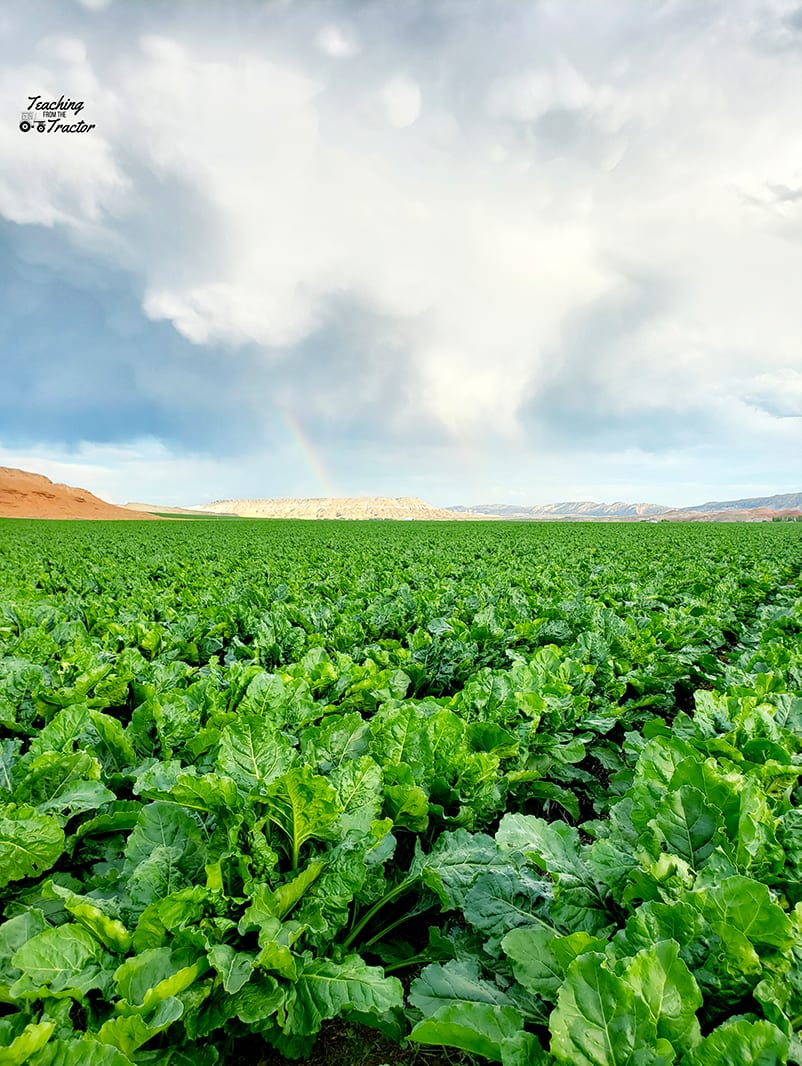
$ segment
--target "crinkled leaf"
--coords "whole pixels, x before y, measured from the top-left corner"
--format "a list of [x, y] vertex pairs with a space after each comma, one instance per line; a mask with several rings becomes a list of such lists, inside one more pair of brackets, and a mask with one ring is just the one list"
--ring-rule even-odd
[[91, 989], [102, 987], [105, 982], [105, 975], [101, 972], [108, 958], [96, 939], [84, 928], [74, 923], [47, 929], [23, 944], [12, 958], [12, 965], [22, 972], [22, 976], [14, 987], [18, 995], [24, 994], [29, 995], [40, 989], [52, 994], [67, 992], [85, 993]]
[[297, 754], [288, 738], [280, 732], [270, 719], [243, 714], [236, 722], [228, 723], [221, 732], [217, 762], [218, 771], [234, 780], [241, 793], [262, 792], [273, 781], [285, 773], [296, 762]]
[[501, 852], [492, 838], [482, 833], [473, 834], [463, 829], [442, 833], [428, 856], [418, 853], [413, 869], [419, 871], [424, 883], [435, 892], [446, 910], [464, 908], [469, 890], [481, 873], [490, 872], [507, 872], [509, 865], [509, 857]]
[[400, 705], [391, 704], [381, 709], [371, 718], [370, 727], [371, 739], [369, 753], [381, 767], [404, 764], [411, 768], [415, 780], [424, 786], [430, 780], [433, 758], [430, 736], [416, 704], [410, 702]]
[[367, 753], [370, 733], [370, 726], [357, 711], [342, 715], [330, 715], [318, 726], [311, 727], [305, 730], [301, 738], [301, 749], [307, 762], [324, 773], [330, 773], [338, 767], [347, 765], [359, 759]]
[[748, 776], [741, 792], [738, 816], [736, 862], [739, 868], [761, 881], [768, 881], [783, 868], [785, 860], [784, 850], [777, 840], [776, 831], [778, 823], [772, 812], [764, 790], [754, 778]]
[[343, 835], [352, 829], [367, 832], [372, 822], [378, 817], [382, 803], [382, 773], [375, 761], [367, 755], [358, 759], [346, 762], [329, 774], [329, 781], [336, 790], [341, 808], [341, 812], [337, 819], [337, 826]]
[[311, 838], [324, 839], [330, 835], [332, 826], [341, 813], [341, 806], [336, 793], [324, 778], [314, 773], [306, 766], [292, 769], [272, 782], [266, 790], [267, 815], [269, 819], [286, 837], [292, 869], [298, 869], [300, 848]]
[[[43, 753], [27, 764], [25, 776], [20, 780], [14, 795], [20, 801], [30, 803], [42, 809], [67, 810], [74, 802], [76, 811], [92, 809], [115, 797], [100, 784], [101, 768], [99, 761], [84, 751], [68, 753], [49, 751]], [[90, 788], [84, 797], [79, 786], [86, 786], [93, 783], [99, 787], [93, 792]]]
[[[511, 869], [504, 871], [497, 871], [480, 874], [467, 893], [464, 910], [465, 919], [478, 930], [492, 939], [495, 945], [509, 931], [520, 926], [531, 925], [543, 920], [548, 914], [548, 901], [551, 896], [550, 886], [545, 882], [534, 877], [526, 870]], [[495, 954], [494, 950], [488, 945], [491, 954]]]
[[385, 977], [381, 968], [368, 966], [358, 955], [349, 955], [338, 963], [328, 959], [306, 960], [296, 982], [287, 995], [285, 1031], [290, 1035], [306, 1035], [318, 1032], [323, 1021], [350, 1012], [357, 1012], [362, 1015], [379, 1015], [400, 1007], [403, 1002], [403, 988], [397, 978]]
[[752, 1066], [785, 1066], [788, 1052], [788, 1038], [773, 1024], [763, 1019], [752, 1023], [743, 1017], [725, 1022], [704, 1039], [700, 1044], [683, 1059], [682, 1066], [726, 1066], [730, 1064], [748, 1064]]
[[413, 983], [409, 995], [409, 1001], [429, 1018], [445, 1004], [459, 1001], [511, 1006], [511, 1001], [508, 995], [494, 983], [481, 978], [478, 961], [462, 959], [449, 961], [443, 965], [437, 963], [428, 965]]
[[19, 761], [19, 755], [22, 744], [20, 739], [5, 739], [0, 742], [0, 796], [5, 797], [13, 793], [14, 785], [15, 768]]
[[87, 1035], [82, 1038], [50, 1040], [43, 1050], [30, 1059], [30, 1066], [133, 1066], [132, 1060], [116, 1048]]
[[128, 878], [128, 892], [136, 910], [141, 911], [148, 904], [171, 894], [196, 882], [204, 872], [205, 848], [199, 827], [190, 814], [172, 804], [159, 801], [144, 806], [126, 844], [123, 875]]
[[598, 882], [583, 855], [577, 829], [562, 822], [551, 823], [533, 816], [509, 813], [503, 817], [496, 834], [496, 840], [502, 852], [517, 852], [527, 857], [554, 878], [555, 883], [550, 911], [552, 921], [567, 931], [583, 930], [593, 935], [603, 932], [612, 925], [607, 906], [608, 889]]
[[391, 818], [395, 826], [417, 833], [423, 833], [428, 826], [429, 816], [429, 799], [427, 794], [418, 783], [413, 770], [408, 764], [390, 764], [383, 767], [383, 777], [386, 814]]
[[31, 1057], [44, 1047], [54, 1032], [55, 1024], [49, 1021], [25, 1024], [25, 1016], [18, 1015], [22, 1025], [12, 1025], [11, 1019], [4, 1018], [0, 1019], [0, 1066], [21, 1066], [30, 1061]]
[[243, 1023], [256, 1025], [274, 1016], [286, 998], [286, 990], [274, 977], [267, 975], [258, 975], [255, 979], [249, 982], [231, 997], [230, 1006], [231, 1016], [237, 1016]]
[[0, 889], [11, 882], [39, 874], [51, 868], [63, 853], [65, 840], [63, 830], [56, 820], [48, 815], [39, 813], [30, 806], [8, 804], [0, 806]]

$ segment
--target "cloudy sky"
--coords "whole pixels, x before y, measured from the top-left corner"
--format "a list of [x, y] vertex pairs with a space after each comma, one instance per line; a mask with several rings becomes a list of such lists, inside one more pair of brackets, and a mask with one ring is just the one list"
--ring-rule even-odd
[[[34, 469], [114, 499], [189, 504], [229, 496], [420, 495], [434, 504], [632, 498], [676, 505], [802, 488], [802, 0], [235, 0], [229, 3], [127, 0], [34, 0], [0, 9], [0, 464]], [[32, 97], [81, 101], [86, 132], [21, 132], [20, 115]]]

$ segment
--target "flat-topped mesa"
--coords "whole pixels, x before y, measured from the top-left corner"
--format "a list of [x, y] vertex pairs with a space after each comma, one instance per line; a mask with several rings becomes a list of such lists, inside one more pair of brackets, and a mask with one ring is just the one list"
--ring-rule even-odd
[[236, 514], [243, 517], [317, 519], [340, 519], [363, 520], [367, 519], [452, 521], [467, 517], [444, 509], [436, 508], [417, 497], [344, 497], [334, 498], [226, 499], [199, 506], [196, 510], [219, 514]]

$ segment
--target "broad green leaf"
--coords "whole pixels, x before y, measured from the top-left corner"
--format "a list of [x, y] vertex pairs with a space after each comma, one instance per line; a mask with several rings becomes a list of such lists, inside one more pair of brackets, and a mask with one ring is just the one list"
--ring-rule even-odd
[[47, 892], [55, 898], [61, 898], [67, 911], [75, 918], [78, 923], [88, 929], [108, 950], [121, 954], [127, 953], [131, 946], [132, 936], [120, 920], [107, 913], [102, 903], [77, 894], [51, 881], [46, 887]]
[[392, 819], [394, 826], [417, 833], [422, 833], [428, 828], [429, 814], [429, 799], [427, 794], [417, 781], [410, 765], [392, 763], [383, 767], [383, 777], [386, 814]]
[[128, 834], [135, 826], [143, 805], [137, 801], [115, 800], [107, 809], [105, 813], [97, 815], [80, 824], [69, 838], [68, 843], [70, 855], [73, 855], [79, 844], [86, 838], [100, 837], [112, 834]]
[[318, 1032], [324, 1020], [350, 1013], [373, 1016], [401, 1007], [403, 1002], [403, 989], [399, 979], [384, 976], [381, 968], [368, 966], [358, 955], [348, 955], [340, 963], [327, 959], [307, 959], [287, 997], [285, 1031], [290, 1035], [306, 1035]]
[[689, 743], [677, 737], [656, 737], [648, 741], [640, 751], [635, 771], [635, 777], [631, 791], [632, 801], [632, 822], [636, 829], [642, 831], [652, 817], [660, 802], [670, 789], [670, 785], [677, 767], [702, 761], [698, 753]]
[[213, 946], [208, 953], [208, 960], [218, 974], [227, 993], [232, 994], [238, 992], [249, 980], [255, 966], [255, 956], [245, 952], [238, 951], [231, 945], [218, 944]]
[[[497, 871], [480, 874], [468, 891], [463, 912], [467, 921], [497, 944], [504, 935], [514, 928], [536, 924], [546, 919], [551, 891], [548, 883], [536, 878], [527, 870], [516, 870], [512, 864], [507, 871]], [[487, 944], [492, 955], [497, 953]]]
[[[30, 1061], [31, 1057], [44, 1047], [54, 1032], [55, 1024], [49, 1021], [26, 1024], [22, 1021], [22, 1027], [17, 1026], [13, 1027], [20, 1030], [12, 1034], [7, 1019], [3, 1018], [0, 1023], [0, 1066], [21, 1066]], [[23, 1020], [25, 1016], [18, 1016]], [[11, 1036], [10, 1040], [4, 1039]]]
[[746, 877], [736, 875], [727, 878], [717, 885], [705, 888], [694, 894], [698, 904], [709, 921], [722, 923], [738, 929], [755, 947], [787, 951], [795, 941], [790, 920], [778, 904], [773, 902], [768, 887]]
[[64, 848], [65, 839], [63, 831], [56, 820], [48, 815], [40, 814], [28, 805], [5, 804], [0, 807], [0, 889], [12, 882], [39, 874], [50, 869], [60, 857]]
[[42, 911], [36, 908], [31, 908], [0, 924], [0, 972], [5, 972], [10, 964], [12, 956], [26, 943], [35, 936], [42, 932], [48, 927]]
[[505, 1043], [514, 1039], [523, 1027], [523, 1020], [514, 1008], [486, 1003], [467, 1003], [458, 1002], [443, 1005], [432, 1015], [416, 1025], [410, 1035], [410, 1039], [423, 1044], [433, 1044], [457, 1048], [472, 1054], [478, 1054], [494, 1061], [502, 1060], [502, 1048]]
[[510, 859], [500, 851], [493, 839], [485, 834], [477, 833], [473, 834], [461, 829], [451, 832], [442, 833], [428, 856], [418, 854], [413, 870], [418, 870], [425, 884], [437, 894], [445, 910], [464, 908], [469, 890], [481, 874], [494, 871], [508, 872]]
[[314, 774], [307, 766], [290, 770], [272, 782], [266, 791], [267, 817], [285, 835], [292, 869], [296, 870], [299, 865], [300, 848], [311, 838], [324, 839], [330, 836], [332, 826], [341, 813], [341, 806], [336, 793], [324, 778]]
[[550, 1054], [543, 1048], [534, 1034], [526, 1031], [519, 1031], [514, 1036], [504, 1039], [501, 1044], [501, 1058], [502, 1066], [552, 1066], [553, 1060]]
[[679, 945], [674, 941], [663, 941], [641, 951], [625, 965], [623, 975], [627, 982], [647, 1004], [659, 1038], [664, 1037], [678, 1050], [694, 1047], [701, 1037], [696, 1011], [702, 1006], [703, 1000], [696, 982], [684, 961], [679, 958]]
[[[304, 891], [295, 915], [299, 921], [311, 926], [306, 935], [311, 943], [322, 948], [329, 943], [336, 932], [346, 926], [350, 918], [353, 904], [373, 870], [392, 854], [394, 839], [388, 832], [388, 821], [374, 822], [369, 833], [351, 832], [342, 841], [326, 852], [326, 864], [312, 883]], [[315, 866], [309, 863], [300, 876], [303, 878], [305, 870]]]
[[29, 1060], [31, 1066], [133, 1066], [133, 1061], [116, 1048], [87, 1035], [79, 1038], [50, 1040], [44, 1048]]
[[551, 1051], [558, 1063], [575, 1066], [638, 1066], [659, 1061], [656, 1052], [657, 1030], [649, 1007], [627, 982], [607, 969], [603, 954], [589, 953], [578, 957], [568, 968], [565, 982], [559, 991], [557, 1005], [550, 1018]]
[[763, 1020], [751, 1022], [743, 1017], [725, 1022], [708, 1036], [682, 1060], [682, 1066], [728, 1066], [732, 1064], [748, 1064], [752, 1066], [785, 1066], [788, 1052], [788, 1039], [775, 1025]]
[[87, 747], [88, 734], [93, 733], [89, 707], [85, 704], [74, 704], [61, 710], [32, 738], [26, 758], [28, 765], [41, 755], [47, 753], [72, 753], [79, 742], [81, 747]]
[[753, 777], [747, 777], [741, 793], [738, 813], [736, 863], [741, 870], [764, 882], [773, 880], [775, 874], [782, 870], [785, 862], [784, 850], [777, 840], [776, 831], [778, 823], [768, 802], [765, 791]]
[[681, 955], [693, 970], [701, 965], [707, 955], [707, 942], [710, 936], [710, 926], [697, 907], [687, 900], [680, 900], [669, 903], [650, 901], [642, 905], [628, 920], [624, 929], [614, 936], [613, 943], [619, 956], [632, 955], [662, 940], [673, 940], [682, 945]]
[[567, 931], [583, 930], [593, 935], [600, 934], [611, 927], [607, 904], [608, 890], [596, 880], [592, 870], [584, 859], [577, 829], [562, 822], [549, 823], [538, 817], [516, 814], [506, 814], [502, 819], [496, 834], [496, 840], [502, 851], [517, 852], [527, 857], [554, 878], [553, 900], [550, 905], [550, 915], [552, 922]]
[[672, 778], [671, 785], [672, 791], [687, 784], [694, 787], [701, 792], [708, 806], [720, 812], [729, 837], [734, 840], [736, 836], [740, 802], [740, 792], [744, 783], [743, 776], [733, 772], [727, 773], [712, 757], [703, 761], [686, 760], [678, 766]]
[[19, 755], [22, 744], [21, 740], [16, 739], [5, 739], [0, 742], [0, 796], [9, 797], [13, 793], [14, 787], [15, 768], [19, 761]]
[[320, 725], [307, 728], [301, 736], [301, 747], [304, 757], [309, 764], [321, 772], [328, 774], [338, 767], [347, 765], [358, 760], [367, 753], [369, 741], [370, 726], [357, 711], [343, 715], [337, 714], [329, 715]]
[[71, 993], [84, 994], [91, 989], [101, 987], [106, 982], [103, 970], [107, 957], [95, 938], [83, 927], [72, 924], [44, 930], [22, 945], [13, 956], [12, 963], [23, 975], [14, 987], [17, 995], [30, 995], [41, 990], [45, 994]]
[[172, 800], [183, 807], [202, 812], [210, 812], [224, 817], [239, 806], [236, 783], [230, 778], [214, 773], [199, 776], [193, 771], [180, 773], [169, 794]]
[[137, 760], [133, 745], [125, 734], [122, 724], [118, 719], [94, 709], [90, 709], [88, 714], [99, 739], [96, 749], [96, 753], [109, 771], [120, 772], [126, 768], [134, 765]]
[[254, 792], [262, 794], [267, 786], [289, 770], [297, 760], [297, 754], [291, 743], [270, 719], [243, 714], [237, 721], [226, 725], [221, 733], [217, 763], [218, 770], [233, 780], [244, 795]]
[[712, 851], [718, 846], [727, 846], [721, 813], [708, 805], [702, 793], [694, 787], [686, 784], [663, 795], [657, 807], [655, 816], [647, 823], [656, 830], [669, 851], [681, 857], [695, 869], [700, 869]]
[[495, 836], [498, 846], [505, 851], [517, 851], [531, 858], [543, 869], [552, 874], [562, 874], [581, 879], [587, 874], [583, 866], [577, 829], [561, 822], [549, 823], [535, 816], [518, 814], [506, 814], [502, 819]]
[[430, 737], [417, 705], [410, 701], [403, 704], [389, 705], [381, 709], [371, 718], [370, 725], [371, 739], [369, 753], [381, 767], [404, 764], [409, 766], [417, 783], [426, 786], [432, 771], [433, 755]]
[[130, 1006], [148, 1011], [163, 1001], [180, 994], [208, 969], [205, 959], [201, 958], [191, 962], [178, 956], [168, 947], [159, 947], [146, 950], [127, 959], [114, 973], [115, 984], [120, 995]]
[[66, 784], [55, 796], [38, 804], [38, 810], [42, 812], [59, 811], [72, 817], [77, 814], [97, 809], [115, 799], [115, 794], [98, 781], [77, 781]]
[[116, 797], [100, 783], [101, 767], [98, 760], [84, 751], [65, 753], [49, 751], [42, 754], [28, 764], [26, 775], [20, 780], [15, 793], [17, 799], [34, 805], [43, 810], [73, 810], [77, 812], [93, 809]]
[[552, 1002], [564, 981], [567, 968], [579, 956], [587, 952], [603, 952], [607, 942], [581, 931], [561, 937], [552, 929], [541, 924], [512, 930], [503, 939], [501, 945], [504, 953], [511, 962], [516, 979], [528, 991]]
[[154, 1037], [165, 1030], [182, 1016], [184, 1010], [183, 1005], [178, 998], [171, 996], [159, 1002], [155, 1009], [148, 1014], [129, 1014], [109, 1019], [101, 1026], [97, 1034], [98, 1040], [119, 1049], [124, 1055], [133, 1056], [137, 1050]]
[[459, 1001], [511, 1006], [511, 1001], [508, 995], [494, 983], [481, 978], [478, 961], [462, 959], [449, 961], [443, 965], [437, 963], [426, 966], [419, 977], [412, 984], [408, 1000], [428, 1017], [432, 1015], [445, 1004]]
[[329, 774], [328, 779], [337, 792], [341, 812], [337, 819], [337, 828], [343, 835], [353, 829], [367, 833], [371, 824], [379, 815], [382, 803], [382, 772], [374, 760], [367, 755], [355, 760], [346, 762]]
[[230, 1017], [237, 1016], [244, 1024], [257, 1025], [274, 1016], [282, 1005], [286, 997], [286, 992], [276, 979], [268, 975], [259, 975], [258, 977], [244, 985], [240, 990], [230, 997], [230, 1003], [227, 1008], [230, 1012]]
[[127, 889], [135, 908], [138, 912], [154, 900], [161, 899], [200, 880], [204, 872], [205, 849], [199, 827], [190, 814], [170, 803], [158, 801], [144, 807], [126, 844], [123, 875], [128, 878]]
[[276, 917], [283, 919], [301, 899], [304, 894], [317, 879], [326, 867], [326, 861], [312, 861], [306, 865], [300, 873], [290, 881], [279, 886], [272, 893], [272, 901], [275, 908], [274, 913]]

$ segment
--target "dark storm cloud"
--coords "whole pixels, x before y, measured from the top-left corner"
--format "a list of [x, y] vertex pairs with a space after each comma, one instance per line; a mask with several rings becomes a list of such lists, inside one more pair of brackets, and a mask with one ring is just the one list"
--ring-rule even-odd
[[[546, 373], [533, 382], [520, 408], [521, 419], [536, 442], [579, 450], [592, 446], [602, 451], [632, 448], [647, 452], [662, 452], [703, 441], [710, 428], [700, 416], [700, 408], [694, 402], [692, 382], [680, 405], [676, 403], [676, 391], [671, 399], [661, 396], [661, 386], [675, 378], [670, 365], [660, 367], [657, 374], [642, 361], [645, 329], [672, 310], [675, 285], [657, 275], [627, 275], [625, 289], [606, 296], [568, 318], [559, 343], [546, 360]], [[655, 382], [651, 395], [643, 396], [643, 378], [650, 373]], [[633, 392], [633, 382], [639, 382], [639, 388]]]
[[398, 322], [378, 314], [348, 298], [329, 298], [322, 316], [322, 325], [311, 337], [283, 353], [272, 374], [275, 402], [296, 412], [303, 411], [307, 430], [314, 440], [331, 444], [336, 442], [401, 444], [414, 440], [416, 444], [441, 443], [447, 438], [442, 427], [422, 405], [417, 383], [408, 366], [408, 352], [416, 324]]
[[75, 253], [64, 235], [51, 230], [6, 225], [0, 228], [0, 347], [3, 352], [3, 374], [0, 395], [0, 438], [7, 447], [33, 441], [72, 444], [85, 440], [113, 443], [154, 436], [176, 451], [223, 454], [258, 448], [284, 433], [279, 411], [303, 412], [308, 435], [314, 442], [373, 442], [409, 439], [411, 433], [417, 442], [442, 439], [442, 429], [420, 409], [404, 360], [406, 335], [397, 325], [347, 300], [330, 300], [316, 332], [292, 350], [193, 345], [166, 322], [154, 322], [143, 317], [137, 276], [111, 270]]
[[74, 254], [62, 233], [40, 229], [5, 225], [0, 230], [0, 345], [3, 355], [0, 401], [0, 436], [6, 445], [29, 441], [76, 442], [83, 440], [118, 442], [151, 435], [183, 448], [201, 450], [238, 449], [250, 435], [263, 433], [263, 428], [244, 402], [243, 381], [259, 363], [252, 357], [240, 355], [233, 375], [226, 370], [227, 354], [213, 348], [198, 348], [177, 334], [169, 323], [147, 321], [141, 313], [141, 298], [131, 277]]

